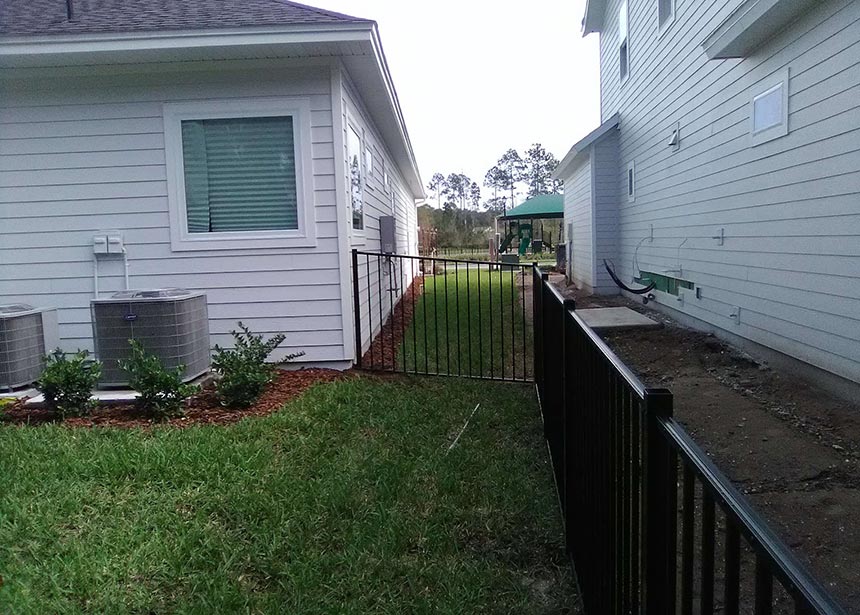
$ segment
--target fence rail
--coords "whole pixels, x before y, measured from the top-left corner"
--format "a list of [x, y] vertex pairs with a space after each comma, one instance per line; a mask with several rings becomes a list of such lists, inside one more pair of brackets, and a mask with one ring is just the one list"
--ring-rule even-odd
[[462, 376], [474, 378], [513, 381], [532, 381], [533, 351], [531, 319], [531, 265], [501, 264], [496, 262], [376, 253], [354, 250], [352, 254], [355, 336], [357, 367], [371, 370], [420, 374]]
[[844, 615], [841, 609], [683, 429], [672, 417], [673, 395], [666, 389], [648, 389], [577, 315], [573, 301], [565, 300], [536, 265], [533, 269], [535, 379], [565, 527], [565, 540], [578, 576], [586, 613], [593, 615], [661, 614], [723, 613], [735, 615], [751, 605], [757, 615], [777, 613]]
[[435, 248], [435, 256], [438, 257], [463, 256], [478, 256], [485, 257], [481, 260], [487, 260], [489, 253], [489, 248], [485, 245], [482, 247], [439, 247]]

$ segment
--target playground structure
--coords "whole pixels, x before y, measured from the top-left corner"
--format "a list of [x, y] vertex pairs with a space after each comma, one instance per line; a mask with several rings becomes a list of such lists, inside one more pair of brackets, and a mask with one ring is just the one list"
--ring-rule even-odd
[[[509, 261], [517, 261], [530, 255], [537, 256], [547, 251], [553, 254], [556, 244], [563, 242], [563, 230], [564, 204], [562, 195], [553, 194], [551, 195], [541, 195], [529, 199], [497, 218], [497, 230], [501, 222], [503, 230], [496, 233], [497, 237], [495, 243], [498, 247], [498, 260]], [[553, 243], [553, 230], [554, 226], [556, 231], [555, 235], [556, 243]]]

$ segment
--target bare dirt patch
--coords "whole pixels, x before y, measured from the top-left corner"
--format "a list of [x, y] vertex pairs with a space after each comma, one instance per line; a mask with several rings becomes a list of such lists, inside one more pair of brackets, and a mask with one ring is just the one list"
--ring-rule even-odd
[[664, 323], [664, 329], [607, 333], [605, 340], [648, 386], [668, 387], [674, 392], [675, 416], [729, 477], [748, 496], [797, 555], [851, 613], [860, 613], [860, 403], [837, 398], [809, 383], [770, 368], [708, 334], [684, 328], [666, 316], [623, 298], [584, 297], [572, 287], [563, 289], [566, 296], [575, 298], [580, 308], [625, 305]]
[[302, 394], [315, 384], [343, 379], [350, 376], [340, 370], [315, 369], [281, 370], [256, 403], [247, 408], [228, 408], [221, 406], [216, 397], [211, 383], [187, 401], [185, 415], [162, 422], [156, 421], [131, 404], [101, 406], [85, 417], [69, 417], [63, 420], [55, 413], [47, 409], [29, 408], [24, 405], [23, 400], [5, 410], [0, 422], [17, 425], [38, 425], [48, 423], [61, 422], [64, 426], [76, 428], [106, 427], [127, 428], [145, 428], [157, 425], [169, 425], [175, 427], [184, 427], [203, 424], [222, 425], [233, 424], [244, 418], [267, 416], [277, 411], [286, 403]]
[[362, 359], [363, 366], [372, 369], [396, 369], [397, 355], [405, 333], [409, 328], [413, 318], [416, 302], [422, 295], [424, 288], [424, 276], [419, 276], [414, 278], [412, 282], [394, 306]]

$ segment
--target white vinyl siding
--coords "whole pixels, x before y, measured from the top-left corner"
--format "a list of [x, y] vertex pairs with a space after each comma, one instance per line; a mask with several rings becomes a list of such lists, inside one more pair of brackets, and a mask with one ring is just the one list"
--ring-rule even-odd
[[569, 266], [574, 282], [578, 288], [592, 290], [594, 286], [594, 267], [595, 261], [593, 247], [594, 239], [592, 193], [591, 160], [588, 158], [564, 180], [564, 201], [565, 223], [570, 226], [572, 231], [566, 240], [572, 244], [569, 250], [572, 261]]
[[[95, 231], [114, 228], [123, 234], [129, 258], [131, 286], [140, 288], [181, 287], [207, 292], [213, 344], [230, 345], [229, 331], [241, 320], [259, 334], [287, 333], [282, 352], [306, 351], [305, 362], [342, 361], [346, 356], [341, 307], [341, 283], [329, 68], [311, 64], [292, 67], [270, 62], [258, 64], [208, 62], [206, 67], [178, 65], [133, 75], [87, 75], [59, 79], [54, 73], [0, 82], [0, 223], [0, 302], [19, 302], [58, 307], [63, 349], [93, 348], [89, 304], [93, 294], [92, 238]], [[313, 202], [309, 222], [315, 235], [314, 247], [276, 247], [176, 252], [171, 247], [163, 104], [243, 99], [270, 100], [296, 96], [308, 100], [309, 166], [305, 172]], [[118, 259], [101, 262], [100, 290], [103, 296], [123, 288], [123, 263]]]
[[[342, 94], [344, 126], [353, 125], [364, 137], [364, 141], [373, 146], [364, 148], [375, 158], [372, 164], [378, 170], [374, 173], [366, 175], [363, 184], [367, 189], [364, 193], [364, 227], [362, 232], [353, 234], [351, 246], [363, 251], [377, 252], [381, 249], [379, 225], [380, 216], [391, 215], [395, 216], [396, 242], [396, 253], [404, 255], [417, 255], [417, 210], [413, 196], [389, 152], [383, 146], [379, 131], [355, 93], [348, 76], [344, 72], [344, 86]], [[407, 289], [418, 272], [417, 261], [394, 259], [395, 265], [389, 270], [384, 264], [372, 258], [368, 261], [359, 259], [359, 299], [362, 312], [362, 353], [366, 352], [372, 339], [380, 331], [380, 312], [383, 320], [390, 314], [390, 298], [395, 296], [388, 291], [397, 288]], [[384, 174], [378, 171], [386, 168], [391, 188], [387, 193], [384, 186]], [[405, 265], [402, 271], [399, 264]], [[345, 133], [345, 144], [348, 137]]]
[[[620, 200], [618, 267], [623, 280], [632, 279], [635, 247], [653, 231], [655, 240], [643, 242], [637, 254], [640, 268], [658, 272], [681, 269], [684, 277], [702, 286], [702, 297], [671, 306], [704, 322], [860, 382], [860, 147], [860, 3], [849, 0], [825, 0], [744, 60], [708, 61], [701, 46], [706, 37], [738, 7], [740, 0], [718, 3], [683, 3], [670, 37], [637, 37], [636, 69], [622, 89], [617, 68], [619, 0], [609, 1], [601, 44], [602, 118], [621, 112], [619, 191], [623, 194], [627, 164], [636, 159], [636, 204]], [[788, 135], [755, 146], [752, 138], [751, 100], [774, 86], [789, 67], [792, 76], [786, 84]], [[658, 25], [653, 0], [630, 0], [630, 23]], [[677, 152], [666, 145], [672, 131], [680, 122], [683, 144]], [[739, 326], [728, 317], [734, 307], [742, 308]], [[723, 246], [715, 239], [723, 230]]]
[[609, 260], [618, 268], [618, 188], [617, 184], [618, 170], [618, 154], [619, 134], [616, 129], [609, 134], [603, 137], [592, 146], [592, 159], [594, 214], [594, 225], [595, 267], [594, 276], [595, 292], [606, 295], [618, 294], [619, 290], [605, 269], [603, 259]]

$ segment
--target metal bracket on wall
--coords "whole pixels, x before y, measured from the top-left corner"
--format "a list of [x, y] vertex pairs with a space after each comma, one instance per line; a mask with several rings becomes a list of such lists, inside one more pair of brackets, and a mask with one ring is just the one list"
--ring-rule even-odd
[[740, 325], [740, 317], [741, 307], [733, 307], [731, 313], [727, 316], [732, 319], [735, 325]]
[[725, 237], [725, 229], [720, 227], [719, 234], [712, 237], [712, 239], [717, 240], [717, 245], [721, 246], [724, 245]]

